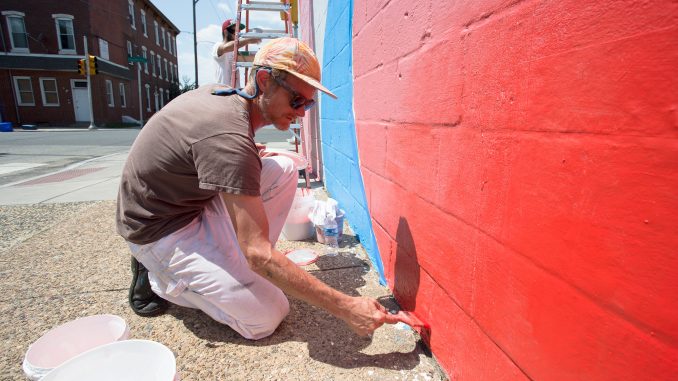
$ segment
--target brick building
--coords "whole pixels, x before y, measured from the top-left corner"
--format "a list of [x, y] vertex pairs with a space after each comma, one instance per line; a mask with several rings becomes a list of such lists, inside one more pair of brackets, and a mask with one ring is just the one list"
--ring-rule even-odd
[[[98, 74], [92, 76], [92, 106], [95, 124], [103, 126], [122, 123], [124, 115], [138, 120], [140, 116], [140, 93], [142, 118], [146, 120], [177, 94], [179, 85], [176, 45], [177, 27], [148, 0], [100, 0], [78, 1], [4, 0], [0, 8], [0, 120], [20, 124], [72, 125], [81, 122], [88, 125], [90, 118], [86, 76], [77, 73], [78, 62], [85, 54], [83, 36], [87, 36], [88, 53], [98, 57]], [[128, 56], [144, 56], [149, 61], [144, 64], [128, 64]], [[141, 87], [137, 79], [140, 73]]]

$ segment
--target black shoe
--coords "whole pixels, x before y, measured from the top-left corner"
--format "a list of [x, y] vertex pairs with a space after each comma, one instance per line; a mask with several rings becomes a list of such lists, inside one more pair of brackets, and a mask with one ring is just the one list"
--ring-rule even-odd
[[152, 290], [148, 277], [148, 270], [132, 256], [131, 265], [133, 276], [131, 285], [129, 291], [129, 304], [133, 311], [139, 316], [148, 317], [156, 316], [164, 313], [168, 308], [168, 302], [155, 294]]

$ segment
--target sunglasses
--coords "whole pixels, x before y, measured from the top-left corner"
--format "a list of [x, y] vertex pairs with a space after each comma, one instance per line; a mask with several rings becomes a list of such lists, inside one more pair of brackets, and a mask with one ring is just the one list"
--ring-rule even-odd
[[269, 72], [279, 86], [286, 90], [292, 97], [290, 101], [290, 107], [296, 110], [302, 107], [307, 111], [314, 107], [316, 103], [315, 99], [307, 99], [301, 95], [288, 84], [284, 81], [278, 77], [274, 75], [269, 71]]

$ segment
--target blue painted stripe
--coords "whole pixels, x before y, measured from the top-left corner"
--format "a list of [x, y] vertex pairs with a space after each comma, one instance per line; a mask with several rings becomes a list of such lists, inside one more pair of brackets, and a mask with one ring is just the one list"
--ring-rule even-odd
[[348, 221], [353, 231], [358, 234], [359, 238], [379, 276], [380, 284], [385, 285], [383, 266], [374, 235], [366, 199], [364, 184], [360, 170], [353, 107], [352, 54], [352, 20], [353, 1], [329, 1], [327, 10], [325, 35], [323, 49], [323, 83], [340, 98], [335, 100], [322, 93], [321, 126], [321, 141], [323, 160], [325, 185], [331, 197], [337, 200], [341, 208], [346, 211]]

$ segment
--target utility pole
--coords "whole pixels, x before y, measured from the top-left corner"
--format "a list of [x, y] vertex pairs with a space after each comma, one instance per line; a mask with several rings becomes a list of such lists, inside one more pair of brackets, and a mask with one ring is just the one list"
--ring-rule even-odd
[[193, 4], [193, 26], [194, 48], [194, 54], [195, 76], [195, 86], [197, 89], [198, 85], [198, 66], [197, 45], [196, 22], [196, 14], [195, 7], [199, 0], [192, 0]]
[[92, 94], [92, 90], [89, 60], [87, 37], [83, 35], [84, 46], [85, 56], [85, 62], [87, 77], [88, 96], [89, 100], [90, 121], [90, 125], [87, 130], [97, 130], [97, 127], [95, 126], [93, 114]]
[[139, 106], [139, 118], [140, 126], [142, 127], [144, 126], [143, 117], [143, 108], [142, 99], [141, 78], [141, 67], [142, 63], [140, 61], [138, 64], [138, 86]]

